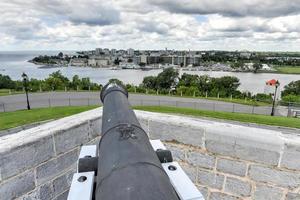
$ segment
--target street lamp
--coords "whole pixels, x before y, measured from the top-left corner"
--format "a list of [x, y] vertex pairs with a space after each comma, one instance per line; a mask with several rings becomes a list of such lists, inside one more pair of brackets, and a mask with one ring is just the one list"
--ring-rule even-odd
[[23, 72], [22, 76], [23, 80], [23, 85], [25, 90], [27, 102], [27, 109], [30, 110], [30, 107], [28, 95], [28, 76]]
[[277, 94], [277, 90], [280, 84], [278, 80], [277, 80], [275, 84], [275, 91], [274, 95], [272, 108], [271, 115], [272, 116], [274, 116], [275, 108], [275, 103]]

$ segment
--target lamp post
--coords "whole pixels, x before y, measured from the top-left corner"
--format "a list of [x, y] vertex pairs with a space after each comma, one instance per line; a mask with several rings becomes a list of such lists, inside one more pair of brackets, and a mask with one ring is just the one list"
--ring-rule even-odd
[[23, 72], [22, 76], [23, 80], [23, 85], [25, 90], [27, 103], [27, 109], [30, 110], [30, 107], [28, 95], [28, 76]]
[[278, 80], [277, 80], [275, 84], [275, 91], [274, 95], [272, 108], [271, 115], [272, 116], [274, 116], [275, 108], [275, 103], [277, 94], [277, 90], [280, 84]]

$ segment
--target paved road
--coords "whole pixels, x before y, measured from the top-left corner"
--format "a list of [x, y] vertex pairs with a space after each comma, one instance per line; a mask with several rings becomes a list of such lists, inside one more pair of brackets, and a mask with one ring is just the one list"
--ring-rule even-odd
[[[233, 103], [210, 100], [204, 99], [175, 97], [154, 95], [130, 94], [129, 96], [129, 100], [132, 105], [161, 105], [183, 107], [187, 107], [197, 109], [210, 110], [231, 112], [248, 113], [262, 114], [269, 115], [271, 111], [271, 107], [265, 106], [256, 107], [244, 105]], [[46, 92], [44, 93], [33, 93], [29, 95], [30, 104], [32, 108], [41, 107], [77, 105], [101, 105], [99, 94], [99, 92]], [[15, 110], [26, 109], [26, 99], [25, 94], [17, 94], [19, 95], [0, 96], [0, 112], [7, 111], [11, 111]], [[286, 108], [281, 108], [276, 111], [276, 115], [286, 115]]]

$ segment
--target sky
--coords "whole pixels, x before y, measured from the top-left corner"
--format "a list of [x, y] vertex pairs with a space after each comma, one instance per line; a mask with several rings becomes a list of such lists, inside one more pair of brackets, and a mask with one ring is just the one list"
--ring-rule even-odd
[[86, 50], [99, 48], [107, 48], [126, 49], [130, 48], [139, 49], [156, 49], [201, 50], [239, 50], [262, 51], [300, 51], [300, 0], [0, 0], [0, 51], [17, 50]]

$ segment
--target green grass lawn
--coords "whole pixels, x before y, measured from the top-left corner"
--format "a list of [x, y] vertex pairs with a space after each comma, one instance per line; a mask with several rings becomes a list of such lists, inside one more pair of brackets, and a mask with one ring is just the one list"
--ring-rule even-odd
[[45, 108], [41, 108], [29, 110], [25, 110], [10, 112], [6, 112], [0, 113], [0, 130], [3, 130], [19, 126], [36, 122], [48, 120], [52, 119], [56, 119], [64, 117], [75, 114], [92, 109], [93, 109], [99, 106], [72, 106], [70, 107], [59, 107]]
[[20, 94], [24, 92], [21, 91], [11, 91], [11, 93], [9, 93], [9, 89], [0, 89], [0, 96], [4, 96], [16, 94]]
[[243, 122], [260, 124], [286, 127], [295, 128], [300, 128], [300, 119], [295, 118], [291, 118], [276, 116], [257, 115], [253, 114], [232, 113], [228, 112], [219, 112], [199, 110], [196, 110], [188, 108], [182, 108], [158, 106], [135, 106], [134, 109], [147, 111], [164, 113], [179, 114], [187, 115], [197, 117], [208, 117], [212, 118], [229, 120]]
[[277, 66], [274, 68], [278, 71], [277, 72], [285, 74], [300, 74], [300, 66]]
[[[209, 98], [203, 97], [197, 97], [187, 96], [173, 95], [169, 97], [173, 97], [188, 98], [199, 99], [203, 99], [219, 101], [223, 102], [227, 102], [240, 104], [253, 106], [265, 106], [270, 105], [270, 103], [255, 101], [248, 99], [236, 99], [226, 98], [208, 97]], [[158, 95], [154, 94], [136, 93], [129, 93], [132, 94], [148, 95], [152, 95], [156, 96]], [[160, 94], [157, 96], [169, 96], [169, 95]]]

